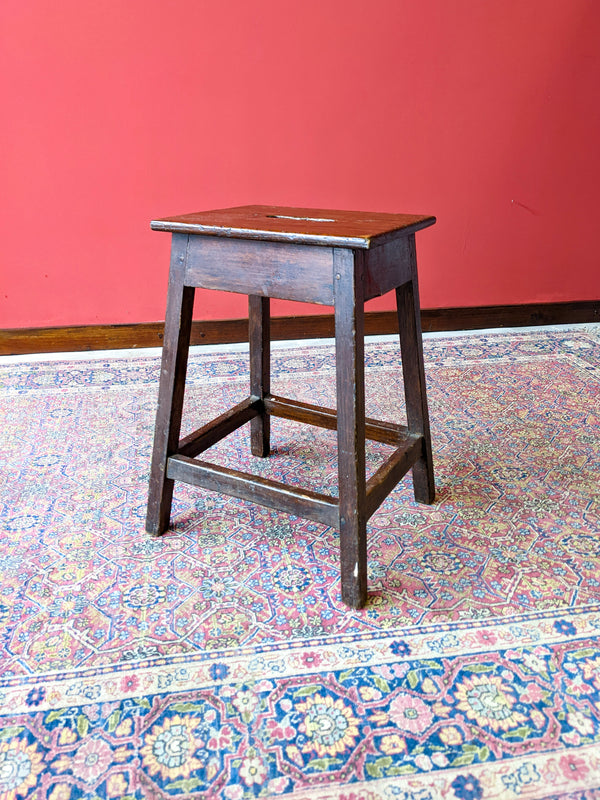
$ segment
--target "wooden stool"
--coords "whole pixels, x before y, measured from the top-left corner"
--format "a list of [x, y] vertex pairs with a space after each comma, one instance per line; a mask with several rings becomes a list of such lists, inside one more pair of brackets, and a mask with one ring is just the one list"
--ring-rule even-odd
[[[414, 496], [421, 503], [433, 503], [435, 491], [423, 359], [414, 232], [435, 223], [435, 217], [258, 206], [245, 206], [179, 216], [152, 222], [152, 229], [173, 233], [163, 352], [146, 527], [151, 534], [161, 534], [169, 527], [174, 481], [178, 480], [254, 502], [340, 529], [342, 601], [360, 609], [367, 600], [366, 522], [409, 469], [413, 468]], [[195, 286], [249, 295], [250, 397], [180, 441], [180, 430]], [[269, 301], [270, 297], [335, 306], [335, 330], [337, 411], [272, 395], [270, 391], [270, 350]], [[251, 453], [262, 458], [270, 454], [270, 415], [337, 430], [339, 498], [269, 480], [198, 460], [196, 456], [242, 425], [251, 420]], [[408, 427], [365, 417], [364, 374], [364, 301], [394, 289], [396, 294]], [[391, 456], [367, 481], [365, 471], [365, 438], [396, 446]]]

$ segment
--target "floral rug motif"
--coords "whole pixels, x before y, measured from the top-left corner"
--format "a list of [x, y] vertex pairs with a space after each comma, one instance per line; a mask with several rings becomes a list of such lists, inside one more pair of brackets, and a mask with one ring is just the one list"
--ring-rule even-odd
[[[369, 603], [357, 612], [339, 602], [338, 534], [328, 527], [177, 483], [170, 532], [156, 539], [143, 532], [159, 368], [156, 356], [0, 364], [0, 800], [40, 800], [176, 798], [231, 800], [280, 797], [292, 800], [550, 800], [600, 799], [600, 334], [591, 328], [427, 338], [425, 354], [437, 489], [434, 506], [415, 504], [408, 475], [369, 521]], [[337, 492], [335, 433], [276, 419], [273, 423], [271, 459], [253, 459], [246, 425], [206, 453], [212, 461], [329, 493]], [[183, 433], [189, 432], [247, 396], [247, 356], [238, 351], [197, 352], [190, 359]], [[329, 343], [272, 352], [273, 393], [334, 407], [335, 358]], [[366, 344], [367, 412], [371, 417], [403, 421], [402, 379], [396, 342]], [[367, 468], [371, 474], [389, 451], [384, 445], [368, 443]]]

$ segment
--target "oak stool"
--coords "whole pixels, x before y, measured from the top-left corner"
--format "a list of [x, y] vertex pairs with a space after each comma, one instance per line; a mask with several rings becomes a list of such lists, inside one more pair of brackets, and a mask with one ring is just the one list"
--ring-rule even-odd
[[[340, 530], [341, 598], [350, 607], [361, 608], [367, 600], [366, 522], [411, 467], [416, 501], [432, 504], [435, 492], [423, 357], [414, 232], [435, 223], [435, 217], [262, 206], [244, 206], [159, 219], [151, 223], [152, 229], [172, 233], [168, 296], [146, 527], [151, 534], [161, 534], [169, 527], [174, 481], [181, 481], [298, 515]], [[249, 398], [179, 441], [195, 287], [248, 294], [249, 300]], [[334, 306], [337, 411], [272, 395], [270, 391], [270, 297]], [[270, 453], [270, 419], [272, 415], [337, 431], [339, 498], [201, 461], [195, 457], [250, 420], [251, 453], [262, 458]], [[364, 302], [395, 289], [407, 413], [407, 426], [365, 418], [364, 365]], [[396, 447], [385, 463], [367, 480], [365, 467], [365, 437]]]

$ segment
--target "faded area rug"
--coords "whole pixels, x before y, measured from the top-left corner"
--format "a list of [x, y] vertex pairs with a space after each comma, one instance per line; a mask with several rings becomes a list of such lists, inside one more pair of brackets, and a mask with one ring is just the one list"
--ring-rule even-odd
[[[233, 800], [280, 797], [292, 800], [460, 800], [600, 797], [600, 338], [597, 328], [428, 339], [425, 354], [438, 494], [433, 507], [415, 504], [409, 474], [369, 523], [369, 604], [359, 612], [340, 604], [337, 532], [317, 524], [208, 492], [177, 484], [172, 529], [160, 539], [144, 533], [145, 504], [159, 372], [157, 357], [0, 364], [0, 799], [178, 798]], [[207, 452], [214, 461], [327, 492], [336, 491], [335, 434], [275, 418], [271, 459], [252, 459], [246, 426]], [[190, 360], [184, 434], [238, 402], [247, 395], [247, 358], [240, 352], [202, 353]], [[320, 405], [334, 405], [334, 348], [323, 344], [273, 351], [273, 392]], [[373, 418], [404, 420], [398, 346], [389, 341], [367, 344], [367, 408]], [[388, 448], [369, 444], [368, 471], [374, 471]]]

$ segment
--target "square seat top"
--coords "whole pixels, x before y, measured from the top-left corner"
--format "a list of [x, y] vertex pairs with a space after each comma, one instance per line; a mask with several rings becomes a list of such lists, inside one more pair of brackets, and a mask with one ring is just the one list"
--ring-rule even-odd
[[187, 214], [152, 221], [151, 226], [153, 230], [234, 238], [365, 249], [382, 244], [400, 236], [405, 236], [434, 224], [436, 220], [434, 216], [370, 212], [365, 212], [255, 205], [242, 206]]

